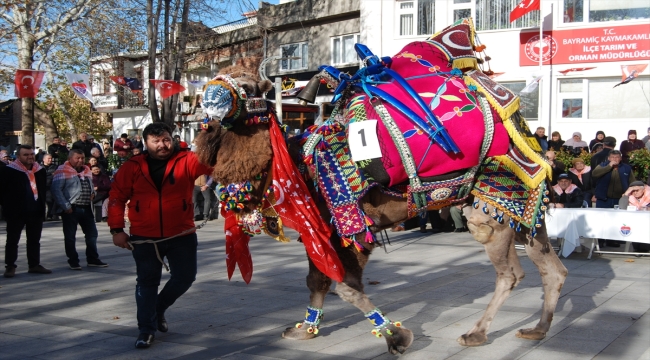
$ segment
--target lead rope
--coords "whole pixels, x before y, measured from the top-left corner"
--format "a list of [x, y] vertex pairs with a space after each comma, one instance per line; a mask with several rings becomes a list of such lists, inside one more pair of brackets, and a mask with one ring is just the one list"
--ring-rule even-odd
[[157, 243], [158, 243], [182, 236], [191, 232], [197, 230], [201, 229], [209, 220], [209, 215], [202, 223], [194, 227], [184, 231], [178, 234], [165, 238], [157, 240], [150, 240], [152, 239], [129, 241], [128, 243], [130, 250], [134, 250], [133, 244], [134, 245], [149, 243], [153, 244], [155, 249], [156, 254], [158, 259], [164, 266], [167, 272], [170, 271], [169, 267], [161, 257], [158, 250]]

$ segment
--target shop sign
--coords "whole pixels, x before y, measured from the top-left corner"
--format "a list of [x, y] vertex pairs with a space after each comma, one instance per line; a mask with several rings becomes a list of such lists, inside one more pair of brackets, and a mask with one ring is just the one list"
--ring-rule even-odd
[[539, 66], [540, 53], [544, 65], [553, 64], [572, 64], [602, 62], [614, 62], [640, 60], [650, 60], [650, 24], [606, 27], [583, 29], [559, 30], [544, 32], [542, 41], [539, 40], [539, 32], [520, 32], [520, 66]]
[[117, 95], [95, 95], [94, 98], [94, 104], [95, 108], [112, 107], [117, 107], [118, 105], [118, 100]]

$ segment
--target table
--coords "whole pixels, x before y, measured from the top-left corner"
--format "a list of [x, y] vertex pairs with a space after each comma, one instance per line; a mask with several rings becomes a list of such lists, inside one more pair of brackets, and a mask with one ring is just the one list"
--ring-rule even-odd
[[596, 253], [621, 253], [615, 252], [600, 251], [597, 239], [605, 239], [626, 241], [625, 253], [628, 253], [631, 242], [650, 243], [650, 211], [632, 211], [612, 209], [584, 208], [569, 209], [565, 208], [554, 208], [549, 210], [545, 217], [548, 235], [550, 237], [564, 238], [564, 242], [561, 248], [561, 254], [565, 257], [569, 256], [581, 243], [579, 238], [587, 238], [591, 239], [590, 253], [588, 258], [590, 258], [596, 246]]

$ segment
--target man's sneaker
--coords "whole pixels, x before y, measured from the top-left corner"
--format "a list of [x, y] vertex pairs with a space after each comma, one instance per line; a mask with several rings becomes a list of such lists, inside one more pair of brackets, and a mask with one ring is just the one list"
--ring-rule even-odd
[[15, 267], [9, 267], [8, 269], [7, 267], [4, 273], [4, 277], [7, 278], [13, 278], [15, 275]]
[[137, 339], [135, 343], [135, 347], [138, 348], [149, 348], [153, 342], [155, 337], [153, 334], [151, 334], [141, 333]]
[[95, 260], [97, 261], [89, 262], [88, 262], [87, 266], [90, 267], [100, 267], [104, 268], [109, 266], [108, 264], [103, 262], [100, 260]]
[[52, 272], [51, 270], [46, 268], [41, 265], [38, 265], [34, 267], [30, 267], [28, 270], [28, 273], [41, 274], [51, 274]]
[[82, 270], [82, 267], [77, 263], [73, 264], [70, 264], [69, 267], [71, 270]]

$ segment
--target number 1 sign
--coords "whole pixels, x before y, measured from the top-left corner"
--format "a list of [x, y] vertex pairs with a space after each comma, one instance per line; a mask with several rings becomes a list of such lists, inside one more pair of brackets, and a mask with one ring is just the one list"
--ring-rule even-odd
[[382, 154], [379, 145], [377, 134], [377, 120], [367, 120], [359, 122], [353, 122], [348, 125], [348, 141], [352, 158], [356, 162], [376, 158], [381, 158]]

